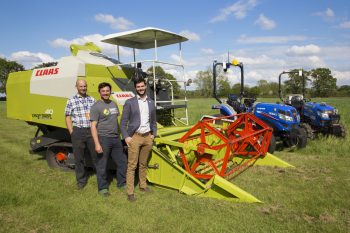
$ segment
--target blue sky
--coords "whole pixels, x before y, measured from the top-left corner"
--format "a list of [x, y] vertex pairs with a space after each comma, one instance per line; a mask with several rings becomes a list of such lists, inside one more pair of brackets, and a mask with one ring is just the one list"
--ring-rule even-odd
[[[221, 61], [227, 58], [227, 51], [230, 51], [231, 59], [236, 58], [244, 63], [246, 81], [247, 85], [255, 85], [258, 80], [277, 81], [278, 74], [285, 70], [300, 68], [308, 70], [319, 67], [326, 67], [331, 69], [333, 76], [337, 78], [337, 85], [350, 85], [350, 0], [296, 0], [292, 1], [282, 0], [225, 0], [209, 1], [201, 0], [155, 1], [68, 0], [55, 1], [37, 0], [26, 1], [12, 0], [1, 5], [0, 24], [1, 32], [0, 41], [0, 56], [10, 60], [14, 60], [30, 68], [39, 63], [53, 61], [70, 54], [69, 44], [92, 41], [99, 45], [107, 55], [115, 56], [115, 49], [98, 41], [105, 35], [118, 32], [146, 27], [157, 27], [187, 36], [191, 40], [183, 44], [183, 57], [186, 68], [186, 77], [194, 79], [198, 71], [205, 70], [212, 65], [214, 59]], [[161, 59], [171, 61], [177, 58], [177, 49], [172, 47], [162, 51]], [[238, 82], [239, 73], [238, 69], [228, 72], [231, 83]], [[121, 56], [127, 61], [132, 60], [132, 54], [129, 49], [124, 49]]]

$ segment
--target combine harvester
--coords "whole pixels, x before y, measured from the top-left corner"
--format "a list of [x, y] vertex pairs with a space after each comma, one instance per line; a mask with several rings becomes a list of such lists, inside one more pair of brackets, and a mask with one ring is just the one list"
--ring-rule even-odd
[[[7, 83], [7, 114], [9, 118], [23, 120], [39, 128], [30, 143], [32, 151], [47, 149], [46, 158], [49, 166], [65, 169], [74, 169], [74, 157], [68, 132], [65, 125], [64, 112], [67, 99], [75, 94], [75, 83], [78, 78], [87, 80], [89, 95], [98, 99], [97, 85], [102, 82], [109, 82], [112, 86], [112, 100], [116, 102], [121, 110], [126, 99], [134, 96], [133, 77], [141, 75], [148, 79], [148, 95], [154, 98], [157, 109], [157, 120], [167, 126], [158, 125], [158, 132], [150, 159], [147, 178], [149, 182], [155, 185], [176, 190], [189, 195], [222, 199], [235, 202], [260, 202], [258, 199], [228, 181], [253, 165], [263, 165], [285, 167], [292, 166], [267, 152], [273, 130], [253, 115], [245, 113], [237, 115], [234, 122], [223, 118], [202, 120], [192, 126], [188, 126], [187, 99], [175, 99], [173, 93], [173, 81], [167, 79], [156, 74], [156, 66], [162, 66], [178, 70], [182, 75], [180, 82], [185, 89], [188, 82], [184, 77], [184, 67], [180, 58], [180, 64], [175, 64], [158, 60], [158, 48], [166, 45], [179, 44], [179, 53], [181, 59], [181, 43], [189, 40], [181, 35], [155, 28], [145, 28], [105, 36], [102, 41], [110, 44], [117, 45], [118, 61], [102, 54], [100, 49], [92, 43], [88, 43], [84, 46], [78, 45], [71, 45], [72, 55], [59, 59], [57, 66], [11, 73]], [[129, 63], [119, 63], [119, 46], [132, 48], [134, 52], [134, 61]], [[154, 60], [136, 61], [135, 49], [142, 50], [154, 48]], [[148, 67], [151, 72], [146, 73], [141, 70], [142, 65]], [[220, 125], [214, 124], [217, 119], [226, 122]], [[85, 161], [87, 166], [92, 166], [91, 161]]]

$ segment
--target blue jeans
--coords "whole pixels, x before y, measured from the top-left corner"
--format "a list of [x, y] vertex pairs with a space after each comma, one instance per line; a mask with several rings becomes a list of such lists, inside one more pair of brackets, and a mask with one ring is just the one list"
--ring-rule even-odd
[[108, 158], [111, 157], [116, 165], [117, 169], [117, 187], [121, 187], [125, 186], [126, 182], [126, 177], [127, 159], [122, 146], [121, 140], [119, 136], [115, 137], [108, 137], [100, 136], [99, 139], [103, 152], [103, 154], [98, 154], [97, 157], [96, 168], [96, 172], [98, 183], [98, 190], [108, 189], [107, 165]]

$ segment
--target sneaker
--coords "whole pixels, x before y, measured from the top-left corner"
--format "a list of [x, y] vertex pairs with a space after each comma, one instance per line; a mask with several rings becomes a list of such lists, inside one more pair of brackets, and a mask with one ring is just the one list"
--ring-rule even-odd
[[147, 188], [140, 188], [140, 191], [146, 193], [152, 193], [152, 190], [150, 188], [146, 187]]
[[108, 197], [110, 195], [107, 189], [103, 189], [99, 191], [99, 194], [104, 197]]
[[137, 201], [136, 200], [136, 199], [134, 195], [135, 194], [130, 194], [132, 195], [128, 195], [127, 200], [131, 202]]

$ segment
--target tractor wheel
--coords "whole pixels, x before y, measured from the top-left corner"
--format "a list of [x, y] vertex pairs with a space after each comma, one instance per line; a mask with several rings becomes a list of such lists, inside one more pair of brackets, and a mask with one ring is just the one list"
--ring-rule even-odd
[[311, 140], [315, 139], [315, 134], [313, 130], [309, 124], [305, 123], [301, 123], [299, 127], [305, 130], [306, 134], [308, 139]]
[[274, 135], [272, 135], [270, 142], [269, 149], [268, 147], [268, 152], [272, 154], [272, 152], [273, 154], [276, 148], [276, 139]]
[[59, 146], [51, 146], [53, 147], [48, 147], [46, 154], [46, 159], [49, 167], [54, 168], [58, 168], [64, 171], [72, 171], [73, 169], [72, 167], [68, 165], [67, 161], [68, 159], [68, 155], [69, 151], [68, 148]]
[[331, 129], [332, 134], [337, 137], [345, 138], [346, 136], [346, 131], [344, 125], [340, 124], [336, 124], [338, 125], [333, 125]]
[[307, 135], [306, 131], [302, 128], [298, 128], [298, 132], [297, 136], [298, 142], [297, 144], [298, 148], [302, 148], [306, 147], [307, 141]]
[[293, 130], [293, 131], [292, 135], [288, 138], [284, 140], [283, 141], [284, 145], [288, 147], [291, 147], [296, 146], [299, 148], [303, 148], [306, 146], [307, 142], [307, 135], [306, 131], [302, 128], [299, 127], [299, 128]]

